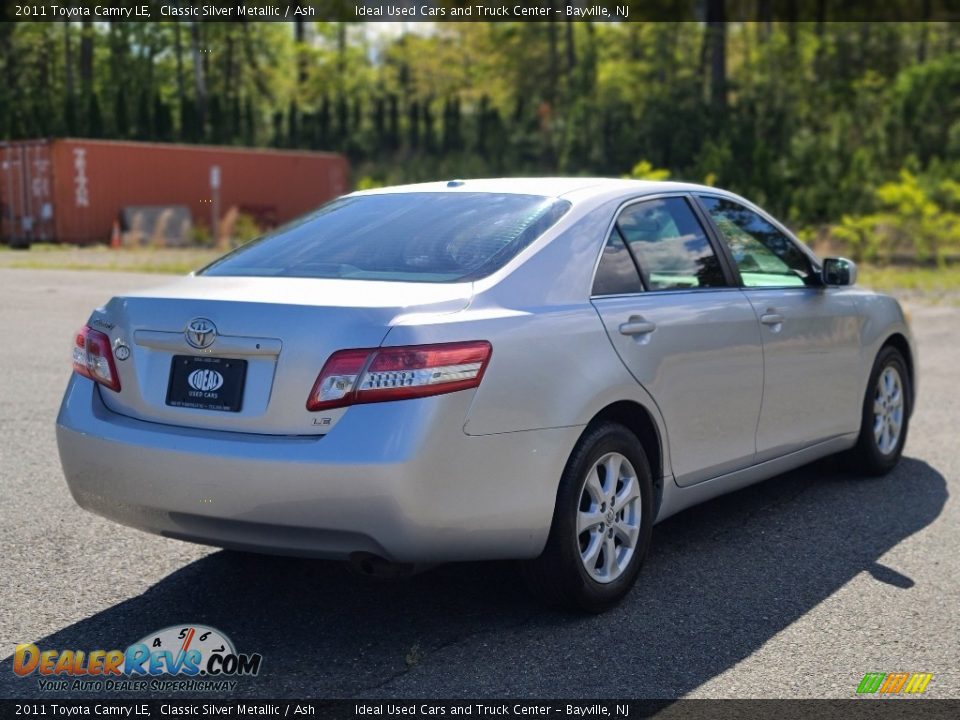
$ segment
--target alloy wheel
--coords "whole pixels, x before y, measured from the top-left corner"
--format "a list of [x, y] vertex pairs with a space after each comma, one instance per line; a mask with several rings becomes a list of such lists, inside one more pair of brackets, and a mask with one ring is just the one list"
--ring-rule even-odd
[[891, 365], [885, 368], [878, 379], [875, 391], [873, 411], [874, 415], [873, 433], [878, 450], [884, 455], [888, 455], [894, 452], [899, 442], [903, 424], [904, 414], [904, 397], [903, 386], [900, 374], [896, 368]]
[[620, 577], [630, 564], [638, 542], [641, 520], [641, 499], [638, 479], [632, 464], [624, 455], [614, 452], [601, 456], [591, 467], [583, 481], [577, 517], [577, 539], [582, 563], [590, 577], [599, 583], [610, 583]]

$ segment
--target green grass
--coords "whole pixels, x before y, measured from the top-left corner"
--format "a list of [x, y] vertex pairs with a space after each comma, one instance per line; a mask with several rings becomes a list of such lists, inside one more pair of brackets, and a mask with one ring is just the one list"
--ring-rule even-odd
[[858, 285], [882, 291], [913, 291], [934, 294], [947, 293], [960, 291], [960, 266], [952, 266], [944, 268], [924, 267], [884, 267], [858, 266]]
[[26, 251], [6, 251], [0, 254], [0, 268], [82, 270], [156, 273], [169, 274], [185, 274], [204, 266], [221, 255], [222, 251], [211, 249], [161, 249], [151, 248], [114, 250], [102, 245], [87, 247], [69, 247], [50, 245], [37, 245]]
[[82, 271], [106, 271], [184, 275], [196, 270], [203, 266], [190, 263], [144, 263], [124, 264], [112, 263], [100, 264], [65, 262], [61, 263], [55, 262], [49, 263], [24, 261], [0, 264], [0, 267], [4, 267], [16, 269], [52, 269]]
[[[185, 274], [204, 266], [221, 255], [223, 251], [201, 248], [149, 248], [113, 250], [106, 246], [76, 247], [48, 244], [37, 244], [27, 251], [12, 251], [3, 246], [4, 251], [0, 253], [0, 268], [85, 270], [177, 274]], [[960, 264], [944, 268], [928, 267], [883, 267], [860, 265], [858, 282], [861, 286], [887, 292], [923, 296], [938, 300], [945, 299], [960, 300]]]

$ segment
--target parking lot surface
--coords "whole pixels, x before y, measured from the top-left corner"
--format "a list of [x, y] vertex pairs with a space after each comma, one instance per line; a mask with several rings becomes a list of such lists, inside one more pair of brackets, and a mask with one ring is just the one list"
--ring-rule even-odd
[[893, 473], [882, 479], [857, 478], [830, 460], [814, 464], [682, 513], [655, 527], [651, 554], [637, 586], [623, 605], [599, 617], [574, 617], [543, 610], [524, 593], [511, 563], [448, 565], [399, 583], [372, 583], [353, 578], [335, 563], [240, 554], [155, 537], [102, 520], [76, 507], [61, 476], [53, 423], [70, 368], [71, 334], [112, 294], [164, 282], [164, 276], [45, 270], [0, 270], [0, 305], [6, 339], [0, 362], [0, 698], [58, 697], [39, 689], [36, 676], [15, 677], [11, 659], [16, 643], [34, 642], [42, 649], [120, 649], [152, 632], [174, 624], [199, 623], [221, 629], [243, 651], [263, 654], [261, 675], [238, 680], [235, 697], [564, 697], [658, 698], [851, 697], [865, 672], [933, 672], [926, 696], [960, 698], [960, 511], [955, 497], [960, 486], [960, 308], [910, 302], [919, 349], [919, 397], [903, 461]]

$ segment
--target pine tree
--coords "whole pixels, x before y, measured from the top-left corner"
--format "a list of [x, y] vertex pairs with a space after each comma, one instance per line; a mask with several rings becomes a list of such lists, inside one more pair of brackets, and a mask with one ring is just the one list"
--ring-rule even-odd
[[477, 153], [483, 156], [487, 154], [487, 137], [489, 117], [489, 100], [487, 96], [483, 95], [480, 100], [476, 112], [476, 137], [475, 148]]
[[336, 137], [338, 145], [342, 150], [345, 147], [348, 136], [348, 114], [349, 112], [346, 98], [341, 94], [337, 101], [337, 105], [336, 112], [337, 118]]
[[446, 101], [444, 108], [443, 119], [443, 136], [442, 147], [445, 152], [452, 152], [461, 149], [462, 143], [462, 139], [460, 129], [460, 106], [459, 99], [453, 98]]
[[305, 112], [300, 114], [301, 122], [301, 126], [300, 130], [301, 140], [301, 146], [311, 150], [316, 149], [315, 140], [316, 142], [316, 129], [315, 127], [317, 118], [315, 113]]
[[408, 141], [409, 147], [413, 150], [419, 149], [420, 145], [420, 108], [418, 102], [414, 100], [408, 104]]
[[291, 148], [295, 148], [299, 147], [301, 142], [300, 125], [299, 111], [296, 100], [291, 100], [288, 111], [287, 118], [287, 140], [286, 145]]
[[234, 145], [241, 136], [242, 119], [241, 118], [241, 109], [239, 97], [234, 96], [230, 104], [229, 142]]
[[159, 93], [155, 93], [153, 101], [154, 133], [155, 138], [160, 141], [169, 142], [173, 140], [174, 136], [174, 125], [170, 105], [164, 102]]
[[148, 92], [144, 89], [138, 95], [136, 126], [136, 131], [134, 137], [139, 140], [152, 140], [155, 136], [155, 131], [153, 118], [151, 116]]
[[373, 121], [373, 146], [376, 151], [382, 151], [386, 146], [386, 118], [385, 105], [383, 97], [379, 96], [374, 100]]
[[485, 123], [486, 140], [488, 147], [485, 153], [497, 174], [502, 174], [507, 144], [501, 140], [506, 138], [506, 131], [498, 110], [490, 107], [487, 112]]
[[273, 147], [280, 148], [284, 146], [284, 116], [282, 112], [277, 111], [272, 114], [272, 132], [273, 134], [271, 144]]
[[181, 102], [179, 122], [179, 138], [181, 142], [191, 143], [196, 142], [196, 127], [197, 123], [194, 105], [191, 99], [185, 96]]
[[[70, 137], [74, 137], [78, 135], [78, 120], [76, 110], [76, 105], [77, 99], [73, 94], [65, 96], [64, 105], [64, 127], [66, 135]], [[6, 119], [8, 113], [0, 113], [0, 122]], [[5, 136], [0, 131], [0, 138]]]
[[216, 94], [211, 97], [209, 105], [210, 127], [211, 127], [210, 140], [215, 144], [225, 144], [226, 132], [225, 119], [219, 94]]
[[129, 137], [129, 120], [125, 95], [122, 89], [118, 89], [115, 93], [114, 98], [114, 136], [121, 139]]
[[94, 91], [90, 95], [88, 104], [87, 113], [86, 133], [88, 137], [95, 138], [100, 138], [104, 136], [103, 119], [100, 107], [98, 94]]
[[399, 113], [398, 99], [396, 95], [390, 94], [388, 101], [389, 112], [388, 115], [388, 145], [391, 150], [396, 150], [399, 146], [400, 142]]
[[425, 151], [431, 154], [435, 149], [435, 143], [434, 120], [431, 108], [431, 103], [429, 99], [423, 101], [422, 110], [422, 121], [423, 126], [422, 139], [422, 145]]
[[317, 147], [321, 149], [328, 149], [331, 145], [330, 122], [330, 110], [328, 98], [324, 96], [322, 97], [318, 114], [316, 130], [317, 134]]
[[352, 117], [351, 124], [351, 134], [352, 138], [357, 139], [360, 137], [363, 127], [362, 114], [363, 103], [361, 98], [357, 97], [353, 104], [351, 113]]
[[11, 139], [21, 139], [26, 137], [22, 112], [17, 108], [11, 107], [8, 116], [8, 134]]
[[256, 133], [255, 116], [251, 99], [248, 95], [244, 101], [243, 130], [243, 140], [245, 145], [254, 147], [256, 139]]

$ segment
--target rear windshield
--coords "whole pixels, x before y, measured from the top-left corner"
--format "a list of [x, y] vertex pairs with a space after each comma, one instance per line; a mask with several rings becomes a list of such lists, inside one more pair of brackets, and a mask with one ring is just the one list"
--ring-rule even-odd
[[300, 219], [238, 249], [202, 269], [199, 274], [214, 276], [267, 276], [427, 282], [446, 282], [474, 280], [495, 272], [550, 227], [571, 207], [569, 202], [528, 194], [458, 193], [393, 193], [341, 198]]

